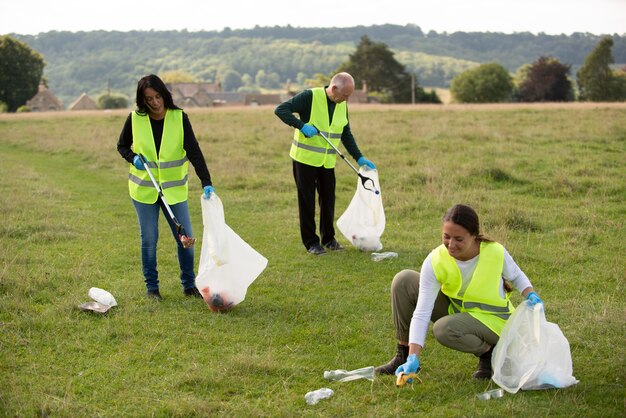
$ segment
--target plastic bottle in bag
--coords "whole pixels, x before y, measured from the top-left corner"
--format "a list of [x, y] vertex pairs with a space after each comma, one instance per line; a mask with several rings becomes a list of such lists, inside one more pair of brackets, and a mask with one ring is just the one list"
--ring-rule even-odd
[[341, 369], [330, 371], [324, 371], [324, 378], [333, 381], [346, 382], [363, 378], [372, 381], [374, 380], [374, 365], [350, 371], [345, 370]]
[[325, 399], [331, 397], [334, 393], [333, 389], [326, 388], [322, 388], [317, 390], [309, 392], [305, 395], [306, 404], [313, 405], [317, 404], [320, 400]]

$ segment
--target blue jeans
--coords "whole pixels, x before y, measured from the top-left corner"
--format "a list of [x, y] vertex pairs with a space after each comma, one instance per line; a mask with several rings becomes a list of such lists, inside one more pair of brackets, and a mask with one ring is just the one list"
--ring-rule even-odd
[[[189, 289], [195, 287], [194, 259], [194, 251], [193, 247], [185, 249], [180, 242], [175, 226], [160, 199], [153, 204], [144, 204], [132, 199], [137, 215], [140, 229], [142, 268], [146, 286], [148, 290], [158, 290], [159, 284], [157, 265], [157, 253], [158, 231], [159, 211], [162, 211], [176, 240], [181, 282], [184, 289]], [[193, 236], [187, 201], [169, 206], [176, 218], [183, 227], [188, 236]]]

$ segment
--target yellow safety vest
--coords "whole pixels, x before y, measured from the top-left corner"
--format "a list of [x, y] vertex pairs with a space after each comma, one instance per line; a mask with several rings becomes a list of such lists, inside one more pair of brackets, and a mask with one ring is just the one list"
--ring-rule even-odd
[[506, 321], [514, 310], [508, 292], [504, 298], [500, 296], [499, 289], [501, 284], [504, 259], [504, 248], [501, 244], [494, 242], [481, 242], [478, 262], [469, 284], [462, 297], [458, 295], [462, 285], [462, 276], [455, 259], [450, 255], [443, 244], [431, 252], [432, 265], [437, 279], [441, 284], [441, 290], [450, 299], [449, 314], [467, 312], [485, 325], [499, 336]]
[[[146, 157], [151, 172], [159, 184], [167, 201], [171, 205], [185, 201], [188, 197], [188, 160], [183, 146], [184, 142], [183, 117], [182, 110], [174, 109], [167, 109], [165, 117], [161, 144], [158, 157], [151, 126], [149, 116], [132, 113], [133, 151]], [[158, 194], [146, 170], [138, 170], [131, 163], [128, 182], [130, 195], [134, 200], [144, 203], [151, 204], [157, 202]]]
[[[345, 101], [336, 105], [333, 113], [332, 124], [329, 121], [329, 116], [327, 98], [324, 87], [310, 89], [313, 94], [310, 119], [308, 123], [313, 125], [320, 131], [326, 135], [335, 147], [339, 147], [343, 130], [348, 123], [347, 112], [347, 106]], [[311, 138], [306, 138], [299, 129], [295, 129], [290, 154], [291, 158], [301, 163], [316, 167], [334, 168], [336, 161], [336, 152], [319, 134]]]

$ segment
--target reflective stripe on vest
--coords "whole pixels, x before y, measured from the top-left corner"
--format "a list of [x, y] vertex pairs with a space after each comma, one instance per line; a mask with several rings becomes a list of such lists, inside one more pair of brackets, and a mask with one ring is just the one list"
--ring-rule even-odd
[[514, 310], [507, 293], [505, 298], [500, 297], [499, 290], [501, 285], [504, 260], [504, 248], [501, 244], [493, 242], [481, 242], [480, 247], [480, 252], [477, 264], [468, 286], [462, 297], [458, 294], [462, 285], [461, 273], [455, 259], [448, 252], [444, 245], [440, 246], [433, 250], [431, 258], [434, 272], [442, 286], [441, 290], [450, 300], [449, 313], [465, 312], [469, 313], [499, 335], [504, 324]]
[[[148, 166], [163, 191], [164, 196], [168, 203], [172, 205], [188, 200], [188, 160], [183, 146], [184, 134], [182, 120], [182, 111], [177, 109], [168, 109], [165, 117], [160, 150], [158, 157], [149, 117], [139, 115], [134, 111], [132, 115], [133, 151], [143, 155], [148, 161]], [[129, 175], [129, 189], [130, 195], [133, 199], [143, 203], [155, 203], [158, 198], [158, 194], [146, 170], [138, 170], [131, 163]]]
[[[335, 147], [339, 147], [343, 130], [348, 123], [346, 101], [335, 105], [331, 124], [329, 120], [328, 106], [326, 93], [324, 88], [312, 88], [312, 102], [310, 119], [308, 123], [314, 125], [318, 130], [326, 135]], [[290, 154], [291, 158], [304, 164], [317, 167], [333, 168], [336, 163], [336, 151], [326, 141], [321, 135], [317, 135], [311, 138], [306, 138], [299, 129], [295, 129]]]

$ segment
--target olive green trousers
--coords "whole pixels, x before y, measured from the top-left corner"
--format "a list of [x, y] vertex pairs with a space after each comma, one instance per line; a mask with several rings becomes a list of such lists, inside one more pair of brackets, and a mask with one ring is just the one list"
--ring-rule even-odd
[[[468, 313], [461, 313], [449, 314], [448, 309], [450, 302], [449, 298], [440, 291], [434, 305], [431, 318], [433, 333], [436, 340], [445, 346], [461, 352], [470, 353], [479, 356], [484, 353], [498, 342], [499, 336], [478, 320], [473, 317]], [[420, 275], [417, 271], [406, 269], [396, 274], [391, 285], [391, 298], [392, 314], [398, 342], [402, 344], [407, 344], [409, 340], [409, 332], [411, 320], [418, 300]]]

